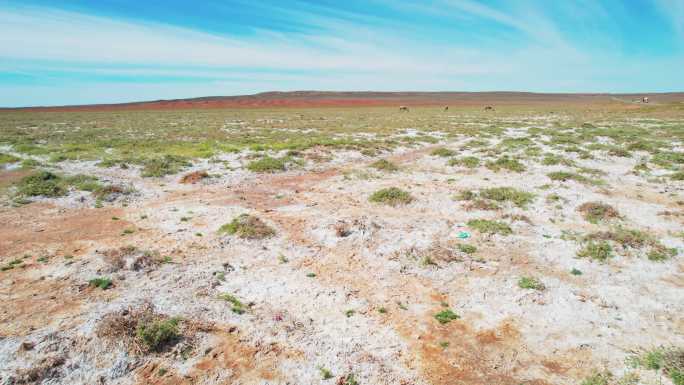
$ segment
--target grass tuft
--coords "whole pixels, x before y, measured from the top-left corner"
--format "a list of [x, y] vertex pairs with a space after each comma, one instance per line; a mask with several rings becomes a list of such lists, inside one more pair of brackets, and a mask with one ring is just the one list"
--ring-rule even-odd
[[480, 190], [480, 197], [500, 202], [510, 201], [519, 207], [524, 208], [534, 200], [535, 195], [531, 193], [518, 190], [511, 187], [499, 187], [495, 188], [491, 188]]
[[446, 324], [454, 320], [456, 320], [460, 318], [460, 316], [455, 313], [451, 310], [449, 308], [438, 313], [434, 316], [440, 324]]
[[246, 214], [241, 214], [229, 223], [224, 225], [219, 229], [219, 233], [225, 233], [231, 235], [236, 235], [243, 239], [263, 239], [271, 237], [275, 235], [275, 230], [270, 227], [260, 219], [257, 217]]
[[583, 215], [584, 219], [591, 223], [596, 224], [599, 222], [617, 218], [620, 218], [620, 215], [616, 209], [609, 205], [604, 203], [598, 202], [587, 202], [579, 206], [578, 211]]
[[513, 233], [513, 232], [509, 225], [502, 222], [491, 220], [479, 219], [475, 219], [467, 222], [468, 226], [480, 232], [480, 233], [491, 234], [509, 235]]
[[536, 278], [532, 277], [521, 277], [518, 282], [518, 286], [521, 288], [525, 289], [529, 289], [541, 291], [545, 290], [545, 286], [541, 281]]
[[394, 172], [399, 170], [399, 167], [393, 163], [389, 161], [384, 159], [380, 159], [370, 164], [370, 167], [374, 168], [378, 170], [389, 172]]
[[247, 169], [253, 172], [264, 173], [272, 173], [286, 170], [286, 163], [285, 159], [279, 158], [275, 158], [267, 156], [262, 158], [251, 162], [247, 165]]
[[375, 192], [369, 197], [369, 201], [376, 203], [382, 203], [387, 204], [391, 206], [396, 206], [410, 203], [415, 199], [408, 192], [395, 187], [392, 187], [379, 190]]

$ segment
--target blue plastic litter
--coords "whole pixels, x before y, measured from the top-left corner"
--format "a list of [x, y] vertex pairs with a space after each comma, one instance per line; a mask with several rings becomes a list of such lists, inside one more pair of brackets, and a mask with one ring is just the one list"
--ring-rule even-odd
[[471, 236], [470, 233], [469, 233], [465, 231], [460, 231], [457, 235], [458, 238], [461, 239], [466, 239], [470, 237]]

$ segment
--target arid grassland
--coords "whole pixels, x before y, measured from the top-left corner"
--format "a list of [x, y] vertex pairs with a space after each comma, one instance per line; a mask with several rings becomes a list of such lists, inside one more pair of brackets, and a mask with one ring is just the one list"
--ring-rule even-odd
[[487, 112], [481, 107], [412, 107], [405, 113], [394, 107], [239, 109], [79, 112], [0, 111], [0, 384], [116, 384], [547, 385], [684, 385], [684, 103], [634, 104], [617, 102], [596, 104], [504, 106]]

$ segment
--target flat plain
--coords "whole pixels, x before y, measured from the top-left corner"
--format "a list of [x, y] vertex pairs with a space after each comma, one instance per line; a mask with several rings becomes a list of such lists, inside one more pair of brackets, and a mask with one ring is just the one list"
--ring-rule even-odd
[[183, 109], [0, 110], [0, 384], [62, 384], [580, 384], [585, 385], [684, 384], [684, 102], [655, 100], [648, 104], [619, 100], [506, 104], [486, 111], [482, 105], [412, 106], [404, 113], [395, 106]]

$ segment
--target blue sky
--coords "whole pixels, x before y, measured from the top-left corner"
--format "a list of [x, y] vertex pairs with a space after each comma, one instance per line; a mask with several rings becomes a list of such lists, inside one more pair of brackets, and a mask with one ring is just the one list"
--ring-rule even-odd
[[442, 0], [420, 1], [396, 0], [320, 0], [316, 1], [256, 0], [155, 1], [125, 0], [0, 0], [0, 106], [61, 105], [241, 94], [275, 90], [489, 91], [494, 90], [553, 92], [613, 92], [684, 91], [684, 0]]

